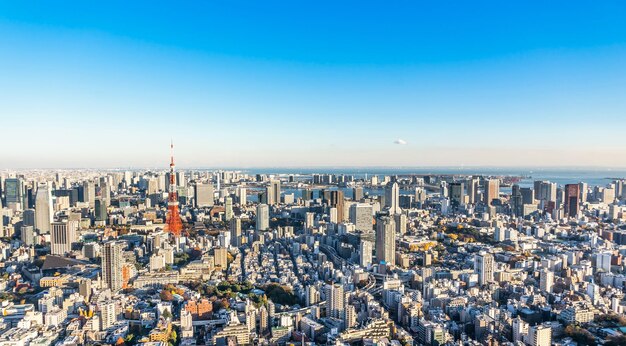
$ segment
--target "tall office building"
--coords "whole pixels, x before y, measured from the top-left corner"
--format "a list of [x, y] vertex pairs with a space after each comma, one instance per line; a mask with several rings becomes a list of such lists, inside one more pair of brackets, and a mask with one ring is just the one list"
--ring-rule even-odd
[[104, 244], [102, 251], [102, 261], [101, 265], [102, 271], [102, 279], [104, 284], [114, 292], [118, 291], [122, 288], [123, 282], [122, 273], [123, 259], [122, 254], [125, 243], [117, 241], [111, 241]]
[[27, 202], [25, 200], [25, 191], [23, 181], [19, 178], [8, 178], [4, 180], [5, 207], [15, 210], [22, 210], [28, 208]]
[[557, 183], [552, 183], [548, 181], [534, 181], [535, 194], [535, 198], [541, 201], [550, 202], [557, 202]]
[[95, 217], [96, 221], [107, 221], [107, 210], [106, 203], [103, 199], [98, 197], [95, 201], [95, 205], [94, 209]]
[[579, 213], [580, 207], [580, 188], [579, 184], [566, 184], [565, 187], [564, 210], [566, 216], [574, 218], [577, 218]]
[[511, 199], [510, 198], [511, 210], [512, 214], [517, 217], [523, 216], [523, 197], [521, 191], [521, 190], [518, 184], [514, 184], [512, 188]]
[[266, 189], [267, 199], [267, 205], [271, 205], [280, 204], [281, 188], [280, 180], [270, 180], [269, 184]]
[[453, 182], [448, 185], [449, 197], [452, 205], [457, 207], [465, 204], [465, 199], [464, 184], [460, 182]]
[[53, 220], [53, 210], [51, 192], [48, 184], [42, 184], [38, 186], [35, 201], [35, 226], [39, 231], [39, 233], [50, 233], [50, 226]]
[[467, 182], [467, 192], [469, 203], [470, 204], [475, 204], [478, 200], [478, 193], [479, 179], [477, 178], [469, 178]]
[[495, 267], [494, 258], [492, 254], [484, 252], [481, 252], [475, 256], [474, 267], [475, 271], [478, 275], [478, 281], [479, 285], [484, 285], [494, 281], [494, 271]]
[[36, 214], [34, 209], [27, 209], [23, 211], [23, 225], [30, 226], [34, 226], [32, 227], [36, 229]]
[[258, 231], [265, 230], [269, 229], [269, 206], [266, 204], [259, 204], [257, 205], [256, 226], [256, 230]]
[[373, 264], [372, 259], [372, 257], [373, 247], [371, 242], [367, 240], [361, 239], [359, 247], [359, 263], [362, 267], [366, 268], [370, 265]]
[[194, 196], [195, 206], [198, 208], [205, 207], [209, 207], [214, 205], [214, 192], [212, 184], [196, 183], [194, 186]]
[[554, 283], [554, 272], [553, 272], [546, 268], [540, 271], [540, 289], [544, 292], [551, 293]]
[[50, 237], [51, 249], [51, 255], [65, 255], [72, 251], [72, 244], [77, 241], [77, 237], [78, 223], [75, 221], [67, 221], [65, 222], [55, 222], [51, 224], [51, 233]]
[[535, 197], [534, 190], [531, 188], [527, 187], [523, 187], [519, 189], [522, 197], [522, 204], [528, 205], [535, 204]]
[[399, 205], [399, 201], [400, 191], [399, 186], [397, 182], [391, 182], [386, 185], [385, 190], [385, 206], [389, 211], [390, 214], [397, 214], [402, 212]]
[[92, 181], [85, 181], [83, 184], [83, 200], [81, 201], [88, 203], [90, 207], [95, 207], [95, 199], [96, 195], [95, 188], [95, 183]]
[[23, 225], [20, 229], [20, 239], [24, 245], [28, 246], [32, 246], [35, 245], [36, 240], [36, 236], [34, 228], [32, 225]]
[[581, 203], [584, 203], [588, 201], [588, 184], [584, 182], [580, 182], [579, 185], [580, 195], [580, 199]]
[[237, 217], [231, 219], [229, 225], [230, 232], [231, 238], [230, 236], [231, 242], [231, 246], [236, 247], [242, 246], [241, 241], [242, 230], [241, 227], [241, 219]]
[[307, 201], [308, 201], [313, 199], [313, 190], [309, 188], [306, 188], [302, 190], [302, 200]]
[[484, 182], [484, 203], [491, 205], [494, 200], [499, 199], [499, 188], [500, 184], [498, 179], [486, 179]]
[[334, 284], [330, 284], [326, 286], [326, 305], [327, 317], [331, 317], [341, 319], [343, 318], [344, 310], [345, 295], [343, 285], [336, 283]]
[[242, 206], [247, 204], [247, 192], [246, 188], [242, 186], [238, 186], [236, 190], [236, 195], [239, 205], [243, 205]]
[[396, 232], [394, 220], [388, 216], [379, 216], [376, 221], [376, 241], [375, 246], [377, 261], [380, 262], [384, 262], [391, 265], [395, 265], [395, 232]]
[[328, 206], [332, 208], [336, 208], [337, 212], [337, 222], [345, 222], [345, 200], [344, 196], [343, 191], [337, 190], [323, 190], [324, 201]]
[[356, 201], [360, 201], [364, 196], [364, 194], [363, 187], [359, 186], [353, 188], [353, 200]]

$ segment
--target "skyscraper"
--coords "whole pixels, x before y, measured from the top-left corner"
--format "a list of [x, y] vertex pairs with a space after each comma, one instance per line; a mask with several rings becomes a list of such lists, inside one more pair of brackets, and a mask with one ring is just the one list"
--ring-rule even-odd
[[231, 235], [231, 246], [236, 247], [242, 246], [241, 245], [241, 232], [242, 234], [241, 225], [241, 219], [237, 217], [231, 219], [229, 225], [229, 227]]
[[360, 201], [363, 197], [363, 187], [359, 186], [353, 188], [353, 200], [356, 201]]
[[95, 199], [96, 195], [95, 190], [95, 185], [93, 181], [85, 181], [83, 184], [83, 197], [82, 201], [88, 203], [89, 207], [94, 207], [95, 205]]
[[556, 202], [557, 198], [557, 183], [552, 183], [548, 181], [534, 181], [535, 194], [535, 198], [541, 201], [550, 202], [548, 201]]
[[102, 269], [102, 279], [105, 285], [114, 292], [115, 292], [121, 289], [123, 284], [122, 271], [123, 260], [122, 253], [125, 243], [117, 241], [111, 241], [104, 244], [102, 251], [102, 261], [101, 265]]
[[95, 216], [96, 221], [106, 221], [107, 219], [107, 210], [105, 202], [100, 198], [96, 198], [95, 202], [95, 206], [94, 210]]
[[376, 241], [375, 246], [377, 261], [380, 262], [384, 262], [390, 265], [395, 265], [395, 222], [390, 216], [381, 216], [377, 218], [376, 225]]
[[236, 194], [239, 205], [246, 205], [247, 203], [247, 191], [245, 187], [241, 186], [238, 186], [236, 190]]
[[199, 208], [213, 206], [214, 202], [214, 193], [213, 186], [210, 184], [196, 183], [194, 186], [194, 196], [195, 206]]
[[523, 216], [523, 197], [521, 191], [521, 190], [518, 184], [514, 184], [512, 188], [511, 198], [510, 202], [511, 206], [511, 211], [513, 215], [519, 217], [519, 216]]
[[323, 190], [324, 201], [328, 206], [332, 208], [336, 208], [337, 212], [337, 222], [341, 222], [345, 221], [345, 201], [343, 191], [337, 190]]
[[53, 212], [51, 192], [49, 188], [48, 184], [42, 184], [38, 186], [36, 195], [35, 204], [35, 225], [36, 229], [38, 229], [40, 233], [50, 233], [50, 225], [53, 220]]
[[256, 230], [258, 231], [265, 230], [269, 229], [269, 206], [265, 204], [259, 204], [257, 205], [256, 226]]
[[5, 206], [8, 208], [15, 210], [22, 210], [28, 207], [25, 201], [25, 197], [24, 184], [20, 178], [7, 178], [4, 182]]
[[564, 211], [566, 216], [574, 218], [577, 218], [580, 208], [580, 188], [579, 184], [566, 184], [565, 188]]
[[476, 255], [474, 265], [475, 272], [478, 274], [479, 285], [483, 285], [494, 281], [494, 269], [495, 267], [494, 258], [492, 254], [484, 252], [480, 252], [480, 253]]
[[452, 182], [454, 183], [450, 183], [448, 188], [449, 190], [449, 195], [452, 206], [456, 206], [457, 207], [461, 205], [465, 204], [465, 199], [464, 184], [460, 182]]
[[470, 204], [475, 204], [477, 200], [478, 192], [479, 179], [477, 178], [469, 178], [467, 182], [467, 192], [469, 203]]
[[486, 204], [491, 205], [491, 204], [494, 200], [499, 198], [499, 180], [497, 179], [487, 179], [484, 183], [484, 201]]
[[72, 244], [77, 241], [77, 237], [76, 233], [78, 228], [78, 223], [75, 221], [67, 221], [63, 222], [55, 222], [51, 224], [51, 236], [50, 240], [51, 246], [51, 255], [60, 255], [62, 256], [70, 252], [71, 252]]
[[401, 213], [401, 210], [399, 206], [399, 197], [400, 193], [399, 186], [397, 182], [391, 182], [386, 185], [385, 190], [385, 206], [388, 210], [391, 215]]
[[266, 189], [267, 195], [267, 205], [271, 205], [280, 204], [281, 188], [280, 180], [270, 180], [270, 181]]
[[229, 221], [232, 219], [233, 215], [233, 201], [231, 196], [225, 198], [225, 212], [224, 217], [225, 215], [225, 221]]

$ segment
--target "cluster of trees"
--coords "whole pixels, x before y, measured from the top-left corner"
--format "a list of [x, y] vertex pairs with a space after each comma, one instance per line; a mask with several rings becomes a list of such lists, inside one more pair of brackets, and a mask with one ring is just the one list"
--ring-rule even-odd
[[264, 289], [266, 296], [274, 302], [283, 305], [293, 305], [298, 303], [298, 299], [289, 288], [276, 284], [268, 284]]
[[164, 301], [171, 301], [175, 298], [172, 295], [177, 294], [181, 296], [184, 294], [184, 290], [181, 288], [179, 288], [172, 284], [168, 284], [161, 290], [160, 295], [160, 299]]
[[589, 331], [578, 326], [568, 325], [565, 329], [565, 334], [570, 337], [576, 342], [581, 345], [596, 345], [595, 338]]
[[596, 323], [604, 325], [613, 325], [626, 326], [626, 316], [613, 313], [611, 314], [607, 314], [597, 315], [594, 320]]

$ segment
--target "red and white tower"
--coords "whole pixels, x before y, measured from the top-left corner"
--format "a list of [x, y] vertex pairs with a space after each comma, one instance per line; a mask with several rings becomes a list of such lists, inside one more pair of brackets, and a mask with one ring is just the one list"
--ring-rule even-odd
[[178, 201], [175, 168], [173, 153], [173, 141], [170, 146], [171, 154], [171, 158], [169, 178], [168, 203], [168, 211], [166, 219], [166, 225], [165, 230], [170, 233], [176, 238], [180, 237], [183, 227], [178, 207], [179, 203]]

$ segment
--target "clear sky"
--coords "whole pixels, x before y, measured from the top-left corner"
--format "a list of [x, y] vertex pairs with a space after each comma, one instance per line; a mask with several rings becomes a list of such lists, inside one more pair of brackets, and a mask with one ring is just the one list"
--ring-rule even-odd
[[1, 1], [0, 6], [0, 168], [61, 167], [166, 167], [170, 138], [174, 139], [178, 164], [182, 167], [374, 166], [626, 166], [626, 1], [378, 1], [218, 1], [186, 2]]

